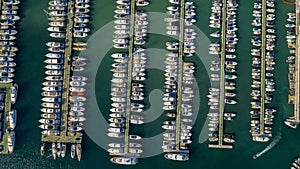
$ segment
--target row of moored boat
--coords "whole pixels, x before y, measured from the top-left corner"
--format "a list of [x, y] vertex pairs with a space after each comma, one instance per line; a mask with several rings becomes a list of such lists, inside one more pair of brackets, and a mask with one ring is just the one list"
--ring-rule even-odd
[[[86, 49], [86, 42], [76, 41], [77, 39], [86, 37], [89, 30], [86, 26], [88, 22], [89, 0], [77, 0], [73, 2], [65, 0], [53, 0], [49, 2], [49, 26], [50, 35], [53, 39], [45, 44], [50, 52], [46, 54], [46, 60], [44, 61], [47, 65], [45, 67], [46, 81], [42, 83], [43, 85], [41, 117], [39, 126], [42, 130], [42, 135], [50, 136], [60, 136], [62, 130], [66, 127], [66, 134], [70, 137], [82, 137], [83, 121], [86, 119], [83, 117], [85, 109], [83, 106], [86, 99], [84, 95], [87, 77], [73, 75], [77, 72], [84, 70], [86, 58], [82, 56], [74, 56], [76, 51], [81, 51]], [[52, 142], [52, 155], [54, 159], [57, 157], [63, 157], [60, 152], [59, 141], [58, 143]], [[62, 124], [63, 115], [62, 112], [62, 106], [66, 99], [68, 99], [68, 115], [67, 122]], [[72, 11], [74, 23], [72, 25], [68, 24], [68, 12]], [[65, 82], [69, 80], [69, 91], [63, 91]], [[64, 98], [62, 97], [64, 92], [70, 92], [69, 98]], [[75, 39], [70, 39], [66, 34], [71, 33], [71, 36]], [[64, 72], [71, 70], [71, 78], [69, 74]], [[71, 53], [66, 49], [72, 46]], [[77, 156], [80, 161], [81, 154]], [[70, 65], [70, 69], [66, 67]], [[66, 43], [72, 43], [71, 45]], [[66, 60], [69, 63], [65, 63]], [[77, 146], [81, 146], [79, 143]]]
[[[272, 96], [275, 89], [275, 83], [273, 77], [273, 72], [275, 64], [274, 55], [275, 57], [275, 51], [274, 51], [276, 39], [274, 25], [275, 27], [275, 4], [274, 0], [266, 0], [266, 10], [262, 9], [262, 2], [255, 2], [253, 7], [254, 9], [252, 14], [254, 18], [252, 22], [253, 28], [253, 37], [251, 41], [254, 48], [251, 49], [252, 61], [252, 85], [251, 83], [252, 90], [250, 94], [252, 98], [250, 115], [251, 117], [251, 129], [250, 131], [253, 137], [253, 141], [262, 142], [267, 142], [271, 136], [272, 138], [272, 127], [274, 115], [272, 114], [277, 111], [269, 106], [272, 101]], [[263, 18], [265, 21], [266, 25], [263, 25]], [[263, 125], [260, 125], [261, 121], [263, 121]], [[260, 128], [263, 126], [263, 129]], [[264, 91], [264, 93], [260, 92]], [[264, 97], [263, 99], [260, 97]]]
[[[123, 138], [128, 137], [128, 145], [123, 141], [117, 141], [108, 144], [109, 148], [107, 151], [113, 156], [110, 161], [117, 164], [129, 165], [133, 165], [138, 162], [138, 158], [143, 151], [142, 149], [142, 145], [139, 141], [142, 137], [131, 133], [126, 122], [129, 121], [129, 125], [136, 124], [144, 124], [143, 116], [140, 114], [144, 108], [142, 101], [144, 100], [144, 87], [142, 83], [145, 79], [145, 71], [147, 58], [145, 49], [140, 46], [146, 44], [148, 22], [147, 19], [148, 18], [147, 14], [141, 10], [131, 10], [132, 5], [136, 8], [140, 6], [145, 6], [149, 4], [149, 2], [142, 0], [136, 1], [135, 4], [131, 4], [133, 1], [116, 1], [117, 5], [115, 12], [115, 28], [113, 40], [114, 48], [119, 49], [125, 49], [127, 52], [119, 52], [111, 55], [114, 60], [111, 71], [113, 72], [113, 77], [111, 81], [112, 85], [111, 92], [111, 98], [112, 102], [110, 112], [110, 127], [108, 130], [108, 136], [114, 138], [125, 139]], [[134, 22], [131, 21], [131, 16], [134, 15]], [[124, 136], [128, 134], [124, 131], [129, 129], [128, 136]], [[126, 148], [129, 152], [124, 152]], [[132, 50], [132, 52], [129, 56], [130, 50]]]
[[[166, 113], [168, 120], [164, 121], [162, 127], [166, 131], [163, 135], [163, 143], [162, 148], [164, 152], [168, 152], [164, 156], [166, 159], [180, 161], [185, 161], [189, 159], [189, 150], [188, 145], [191, 144], [192, 114], [193, 111], [192, 106], [192, 100], [194, 96], [193, 90], [194, 72], [195, 67], [192, 62], [182, 61], [187, 57], [191, 57], [196, 51], [194, 39], [196, 38], [196, 30], [191, 27], [196, 22], [195, 15], [195, 5], [191, 2], [184, 2], [184, 8], [181, 8], [180, 1], [174, 1], [170, 0], [171, 6], [167, 7], [167, 14], [172, 16], [164, 19], [166, 23], [167, 34], [176, 36], [176, 40], [181, 37], [180, 33], [183, 32], [183, 39], [179, 39], [179, 41], [170, 41], [166, 43], [166, 47], [169, 52], [166, 54], [165, 80], [165, 91], [163, 99], [164, 103], [163, 109], [168, 113]], [[184, 21], [182, 22], [175, 17], [183, 17]], [[181, 9], [186, 10], [183, 12], [185, 16], [179, 16], [182, 12]], [[179, 122], [176, 120], [180, 118]], [[184, 30], [180, 30], [181, 27]], [[179, 138], [177, 141], [176, 137]]]
[[16, 23], [20, 18], [17, 14], [19, 9], [18, 4], [21, 2], [18, 0], [11, 1], [9, 0], [4, 0], [2, 5], [2, 9], [0, 19], [0, 83], [9, 83], [13, 82], [14, 73], [16, 64], [14, 61], [14, 56], [16, 56], [16, 51], [17, 53], [18, 49], [15, 45], [16, 35], [18, 33], [16, 29]]
[[[236, 23], [237, 11], [238, 4], [236, 2], [227, 0], [225, 4], [223, 4], [221, 0], [214, 0], [212, 3], [210, 21], [210, 27], [217, 29], [221, 28], [226, 30], [218, 30], [210, 34], [211, 37], [216, 38], [220, 38], [221, 43], [218, 42], [210, 44], [209, 49], [209, 53], [213, 55], [223, 55], [220, 57], [224, 57], [224, 62], [222, 62], [222, 58], [217, 57], [213, 58], [210, 66], [210, 70], [212, 73], [210, 76], [211, 80], [215, 82], [220, 83], [220, 86], [210, 88], [207, 96], [209, 100], [208, 106], [209, 104], [211, 110], [208, 116], [209, 121], [208, 126], [210, 132], [209, 135], [209, 141], [213, 144], [219, 141], [219, 123], [220, 113], [224, 115], [220, 116], [229, 121], [235, 118], [236, 114], [233, 112], [220, 112], [220, 108], [220, 104], [228, 104], [233, 105], [237, 103], [235, 99], [236, 93], [235, 94], [236, 86], [235, 80], [238, 76], [235, 74], [238, 63], [235, 59], [236, 59], [236, 46], [238, 42], [238, 37], [237, 33], [238, 28]], [[228, 134], [224, 134], [222, 140], [225, 143], [230, 144], [235, 142], [234, 137]], [[220, 82], [221, 78], [225, 78], [224, 87], [222, 87]], [[226, 4], [226, 13], [221, 12], [225, 6], [222, 6]], [[221, 71], [224, 71], [224, 77], [221, 77]], [[226, 20], [222, 20], [224, 14], [226, 16]], [[226, 34], [225, 36], [222, 36], [222, 32]], [[221, 27], [223, 23], [226, 27]], [[222, 97], [225, 100], [221, 100]], [[225, 96], [220, 96], [222, 94]]]
[[[16, 64], [14, 61], [14, 57], [19, 49], [15, 45], [16, 36], [17, 32], [16, 24], [19, 19], [18, 12], [20, 1], [18, 0], [3, 0], [1, 5], [0, 26], [0, 83], [12, 83], [13, 81], [14, 73]], [[7, 104], [6, 98], [7, 92], [4, 91], [0, 93], [0, 141], [6, 141], [3, 135], [7, 135], [7, 147], [8, 153], [12, 153], [14, 151], [15, 143], [15, 129], [17, 122], [17, 110], [13, 109], [8, 112], [5, 112], [6, 102]], [[19, 85], [15, 84], [10, 87], [10, 100], [13, 105], [15, 103], [18, 95], [18, 86]], [[5, 148], [2, 146], [0, 152]]]

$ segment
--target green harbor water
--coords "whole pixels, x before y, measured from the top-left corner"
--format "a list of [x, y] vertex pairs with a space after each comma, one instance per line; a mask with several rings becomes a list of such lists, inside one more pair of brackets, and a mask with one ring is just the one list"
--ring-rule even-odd
[[[193, 129], [193, 142], [190, 147], [190, 160], [186, 162], [177, 162], [165, 160], [162, 154], [152, 157], [140, 159], [139, 163], [135, 166], [117, 166], [109, 162], [109, 157], [107, 152], [95, 144], [86, 134], [83, 138], [83, 153], [81, 162], [70, 158], [70, 147], [66, 157], [53, 160], [50, 154], [50, 145], [46, 147], [47, 151], [44, 157], [39, 156], [40, 142], [40, 130], [37, 123], [40, 117], [41, 91], [44, 74], [44, 61], [47, 50], [45, 43], [50, 39], [47, 32], [48, 20], [43, 10], [48, 8], [48, 0], [22, 0], [19, 13], [22, 19], [17, 25], [19, 33], [17, 43], [19, 51], [15, 59], [17, 63], [16, 81], [19, 85], [20, 91], [18, 102], [14, 106], [18, 111], [18, 122], [16, 130], [16, 145], [14, 154], [0, 156], [0, 169], [83, 169], [98, 168], [105, 169], [122, 168], [145, 169], [251, 169], [288, 169], [294, 159], [300, 155], [299, 142], [300, 138], [299, 129], [293, 130], [282, 124], [285, 118], [292, 115], [292, 106], [287, 104], [288, 81], [287, 74], [288, 65], [285, 61], [289, 53], [285, 41], [285, 33], [286, 13], [293, 11], [293, 6], [283, 4], [281, 0], [277, 0], [276, 21], [277, 42], [276, 47], [276, 65], [275, 70], [276, 90], [272, 105], [278, 109], [275, 120], [273, 136], [281, 134], [282, 138], [275, 147], [254, 161], [251, 157], [261, 151], [270, 143], [255, 143], [251, 141], [250, 128], [250, 112], [251, 58], [250, 54], [252, 30], [251, 24], [252, 20], [252, 9], [254, 0], [239, 0], [237, 23], [239, 28], [238, 34], [240, 39], [237, 47], [238, 61], [237, 98], [238, 104], [234, 106], [227, 106], [225, 110], [238, 112], [234, 121], [225, 123], [225, 133], [235, 133], [236, 142], [233, 150], [213, 149], [208, 149], [208, 141], [201, 144], [198, 141], [199, 134], [204, 124], [208, 110], [206, 95], [208, 94], [209, 82], [208, 75], [199, 58], [195, 57], [190, 59], [197, 64], [196, 75], [201, 102], [197, 119]], [[112, 60], [108, 54], [99, 67], [96, 82], [96, 94], [101, 112], [109, 112], [110, 99], [110, 81], [112, 73], [109, 71]], [[113, 0], [91, 0], [91, 19], [90, 26], [92, 34], [106, 24], [113, 21], [113, 13], [116, 5]], [[197, 25], [207, 36], [215, 30], [208, 28], [211, 0], [193, 0], [197, 8]], [[162, 89], [164, 82], [162, 71], [150, 70], [147, 72], [146, 89], [146, 97], [154, 89]], [[160, 126], [165, 117], [161, 116], [157, 120], [143, 126], [134, 128], [145, 137], [154, 135], [163, 131]], [[149, 6], [143, 9], [149, 12], [164, 12], [169, 4], [167, 0], [151, 1]], [[165, 39], [158, 35], [150, 35], [147, 47], [164, 49]], [[106, 118], [109, 114], [103, 114]]]

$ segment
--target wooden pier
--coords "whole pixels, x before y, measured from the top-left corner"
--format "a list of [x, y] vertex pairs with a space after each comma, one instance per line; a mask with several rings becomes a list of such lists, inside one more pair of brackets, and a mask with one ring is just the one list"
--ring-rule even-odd
[[182, 92], [183, 68], [184, 61], [183, 60], [183, 51], [184, 33], [184, 24], [185, 6], [185, 0], [181, 0], [180, 7], [180, 17], [179, 15], [180, 21], [179, 19], [180, 23], [179, 42], [178, 61], [178, 72], [177, 91], [177, 102], [176, 113], [177, 113], [176, 117], [175, 144], [176, 145], [175, 150], [178, 151], [180, 150], [180, 142], [181, 124], [181, 108]]
[[265, 65], [266, 46], [266, 0], [262, 0], [262, 30], [261, 34], [262, 38], [261, 53], [261, 88], [260, 93], [261, 91], [260, 106], [260, 133], [258, 134], [264, 134], [264, 127], [265, 103]]
[[124, 146], [124, 154], [128, 154], [129, 145], [129, 136], [130, 122], [131, 104], [131, 92], [132, 74], [132, 69], [133, 57], [134, 39], [134, 35], [135, 17], [135, 0], [131, 0], [130, 11], [130, 30], [129, 49], [128, 63], [127, 80], [127, 91], [126, 110], [126, 118], [125, 127]]
[[80, 136], [69, 136], [67, 133], [68, 123], [69, 101], [69, 91], [71, 72], [71, 64], [73, 37], [73, 28], [74, 20], [73, 22], [74, 15], [74, 11], [75, 5], [74, 1], [68, 1], [68, 11], [67, 20], [66, 35], [65, 44], [64, 64], [63, 85], [62, 99], [61, 112], [61, 129], [60, 134], [59, 136], [47, 135], [42, 135], [41, 137], [41, 141], [44, 142], [56, 142], [77, 143], [81, 143], [82, 141], [82, 137]]

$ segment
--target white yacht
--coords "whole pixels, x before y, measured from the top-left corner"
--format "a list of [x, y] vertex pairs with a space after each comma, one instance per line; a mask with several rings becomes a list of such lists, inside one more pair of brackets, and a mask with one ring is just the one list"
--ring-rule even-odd
[[188, 154], [182, 153], [167, 153], [163, 156], [167, 159], [179, 161], [184, 161], [189, 160], [189, 158]]
[[134, 165], [138, 163], [138, 158], [130, 157], [112, 157], [110, 160], [111, 162], [117, 164], [130, 165]]
[[10, 130], [14, 130], [17, 123], [17, 112], [14, 108], [12, 111], [9, 111], [8, 118], [9, 126]]
[[11, 92], [11, 103], [14, 104], [16, 102], [18, 94], [18, 85], [16, 83], [10, 88]]
[[8, 134], [8, 143], [7, 141], [8, 148], [8, 152], [11, 153], [14, 151], [15, 141], [15, 132], [14, 131], [10, 131]]

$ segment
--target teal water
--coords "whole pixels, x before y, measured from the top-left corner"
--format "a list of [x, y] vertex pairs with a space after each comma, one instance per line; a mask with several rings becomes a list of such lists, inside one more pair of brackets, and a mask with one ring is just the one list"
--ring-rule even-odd
[[[45, 44], [49, 39], [47, 29], [48, 20], [42, 9], [47, 9], [48, 1], [22, 0], [20, 15], [22, 19], [18, 24], [19, 32], [17, 41], [19, 49], [16, 59], [17, 63], [16, 81], [20, 87], [19, 100], [15, 106], [18, 110], [18, 118], [16, 149], [13, 154], [0, 156], [0, 169], [34, 169], [57, 168], [68, 169], [101, 168], [105, 169], [120, 168], [151, 169], [220, 169], [285, 169], [289, 167], [294, 159], [300, 154], [299, 141], [299, 129], [293, 130], [283, 125], [283, 120], [292, 114], [292, 106], [287, 104], [287, 66], [285, 62], [288, 52], [285, 41], [285, 30], [284, 25], [287, 12], [292, 11], [293, 6], [284, 4], [279, 0], [277, 0], [277, 15], [276, 25], [278, 41], [277, 46], [275, 78], [277, 83], [273, 105], [279, 110], [275, 118], [274, 133], [276, 137], [281, 127], [282, 138], [276, 146], [258, 159], [253, 160], [252, 156], [265, 148], [270, 143], [262, 144], [252, 142], [249, 131], [250, 87], [251, 57], [249, 53], [251, 48], [250, 39], [252, 35], [250, 25], [252, 18], [251, 13], [254, 0], [239, 0], [238, 22], [240, 39], [237, 49], [239, 66], [238, 65], [237, 96], [238, 104], [227, 108], [238, 113], [237, 117], [234, 121], [225, 123], [226, 132], [235, 133], [236, 139], [233, 150], [208, 149], [208, 142], [198, 144], [198, 138], [208, 112], [206, 96], [209, 87], [208, 76], [199, 58], [195, 57], [190, 59], [195, 62], [197, 66], [196, 74], [201, 102], [198, 117], [193, 129], [193, 142], [191, 146], [191, 156], [189, 161], [183, 163], [165, 160], [162, 155], [141, 159], [138, 165], [130, 167], [117, 166], [109, 162], [109, 157], [106, 151], [95, 144], [86, 134], [83, 139], [83, 156], [81, 162], [71, 159], [69, 154], [63, 159], [53, 160], [50, 156], [50, 151], [46, 151], [46, 156], [40, 157], [39, 153], [40, 139], [40, 131], [37, 126], [40, 113], [41, 85], [44, 75], [44, 55], [47, 51]], [[101, 112], [108, 112], [110, 103], [109, 99], [111, 74], [109, 70], [112, 62], [108, 54], [99, 67], [96, 83], [96, 94]], [[113, 20], [113, 11], [116, 5], [110, 0], [93, 0], [92, 5], [92, 19], [90, 23], [92, 30], [91, 34]], [[207, 0], [195, 1], [197, 8], [198, 18], [197, 26], [207, 35], [213, 31], [208, 27], [211, 1]], [[163, 72], [149, 69], [146, 84], [147, 89], [146, 96], [154, 89], [160, 89], [163, 84]], [[145, 136], [151, 136], [163, 131], [160, 126], [165, 117], [161, 116], [157, 120], [143, 126], [134, 128]], [[168, 4], [167, 0], [152, 1], [152, 3], [145, 10], [152, 12], [164, 12]], [[147, 47], [164, 49], [165, 40], [158, 35], [150, 36]], [[102, 114], [106, 117], [109, 114]]]

